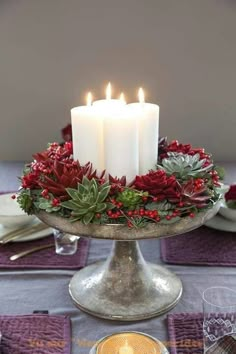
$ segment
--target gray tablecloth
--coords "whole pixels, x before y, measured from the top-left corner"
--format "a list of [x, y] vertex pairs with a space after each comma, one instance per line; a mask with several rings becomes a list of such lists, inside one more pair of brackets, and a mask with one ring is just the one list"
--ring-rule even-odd
[[[88, 315], [75, 308], [70, 298], [68, 291], [68, 284], [75, 271], [51, 270], [21, 271], [0, 271], [0, 314], [29, 314], [36, 310], [48, 310], [52, 314], [67, 314], [71, 316], [73, 332], [72, 336], [73, 346], [72, 354], [88, 354], [90, 348], [95, 341], [106, 335], [123, 330], [134, 330], [144, 332], [157, 338], [163, 341], [168, 341], [166, 321], [166, 315], [156, 318], [144, 321], [131, 323], [121, 323], [102, 320], [96, 318]], [[210, 286], [224, 285], [236, 290], [236, 269], [228, 267], [182, 266], [169, 265], [165, 266], [176, 273], [182, 279], [184, 290], [183, 295], [179, 303], [171, 312], [197, 312], [202, 310], [202, 306], [201, 295], [204, 289]], [[21, 174], [22, 163], [14, 163], [2, 162], [0, 165], [0, 190], [4, 189], [9, 191], [17, 189], [18, 183], [16, 176]], [[92, 240], [89, 255], [88, 264], [105, 258], [111, 247], [111, 241], [96, 240]], [[140, 242], [141, 248], [146, 259], [151, 262], [161, 264], [158, 240], [148, 240]], [[226, 182], [230, 183], [236, 180], [236, 167], [234, 163], [224, 163], [227, 173], [226, 178]]]

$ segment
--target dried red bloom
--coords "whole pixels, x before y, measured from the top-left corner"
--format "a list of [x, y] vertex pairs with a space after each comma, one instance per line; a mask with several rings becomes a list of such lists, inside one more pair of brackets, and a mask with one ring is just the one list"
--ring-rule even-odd
[[166, 199], [172, 198], [176, 198], [179, 196], [178, 185], [175, 176], [171, 176], [169, 177], [167, 176], [165, 171], [163, 170], [160, 170], [156, 171], [150, 171], [148, 174], [140, 176], [136, 176], [136, 178], [134, 182], [134, 187], [139, 190], [146, 191], [147, 191], [153, 196], [158, 197], [159, 202], [160, 201]]
[[232, 200], [236, 200], [236, 185], [231, 185], [228, 192], [225, 195], [225, 200], [227, 201]]

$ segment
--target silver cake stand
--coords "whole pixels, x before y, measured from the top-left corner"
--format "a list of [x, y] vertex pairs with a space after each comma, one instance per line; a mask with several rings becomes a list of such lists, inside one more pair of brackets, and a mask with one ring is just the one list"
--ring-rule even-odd
[[146, 262], [143, 257], [138, 244], [138, 240], [143, 239], [157, 238], [174, 236], [188, 232], [199, 227], [216, 214], [219, 208], [219, 203], [216, 203], [212, 208], [197, 214], [194, 218], [184, 217], [174, 224], [165, 225], [150, 223], [145, 228], [137, 229], [130, 229], [124, 225], [99, 225], [91, 224], [86, 226], [78, 222], [72, 223], [67, 219], [54, 215], [45, 212], [41, 212], [36, 215], [40, 220], [52, 227], [67, 233], [84, 237], [114, 240], [113, 247], [111, 253], [105, 261], [92, 264], [75, 273], [71, 280], [69, 287], [70, 294], [76, 306], [82, 310], [94, 316], [111, 320], [130, 321], [142, 320], [154, 317], [162, 314], [168, 311], [176, 305], [180, 298], [182, 293], [182, 284], [180, 279], [173, 273], [164, 267]]

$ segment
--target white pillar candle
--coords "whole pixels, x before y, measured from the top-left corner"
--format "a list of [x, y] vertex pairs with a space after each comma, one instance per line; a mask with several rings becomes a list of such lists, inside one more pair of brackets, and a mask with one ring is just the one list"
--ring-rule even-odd
[[144, 94], [142, 88], [139, 91], [139, 103], [132, 103], [127, 106], [133, 113], [138, 121], [139, 139], [139, 173], [140, 175], [148, 173], [149, 169], [154, 169], [157, 162], [158, 152], [159, 123], [159, 106], [154, 104], [149, 103], [145, 103], [144, 98]]
[[107, 116], [112, 114], [117, 109], [119, 109], [126, 104], [124, 97], [124, 95], [121, 96], [120, 99], [112, 99], [112, 90], [111, 83], [109, 82], [106, 88], [106, 99], [98, 100], [97, 100], [93, 102], [93, 106], [98, 110], [99, 110], [100, 115], [105, 115]]
[[104, 158], [106, 171], [114, 177], [118, 177], [119, 178], [125, 175], [128, 183], [132, 181], [138, 173], [138, 128], [137, 121], [131, 111], [127, 109], [126, 105], [121, 110], [113, 112], [112, 116], [108, 116], [104, 118]]
[[91, 105], [91, 95], [88, 95], [88, 105], [76, 107], [71, 110], [72, 133], [73, 145], [73, 156], [74, 160], [79, 160], [82, 166], [88, 162], [91, 162], [94, 168], [101, 172], [104, 168], [103, 143], [103, 122], [102, 117], [100, 117], [96, 114], [95, 110]]

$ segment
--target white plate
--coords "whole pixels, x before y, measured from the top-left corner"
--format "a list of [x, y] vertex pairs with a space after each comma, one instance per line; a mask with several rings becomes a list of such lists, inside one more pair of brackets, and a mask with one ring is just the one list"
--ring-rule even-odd
[[236, 222], [231, 221], [217, 214], [217, 215], [205, 223], [205, 226], [218, 230], [232, 232], [236, 232]]
[[[31, 235], [25, 236], [24, 237], [22, 233], [22, 237], [20, 237], [12, 241], [13, 242], [22, 242], [35, 240], [43, 238], [53, 233], [53, 229], [49, 227], [45, 229], [44, 230], [33, 233]], [[3, 225], [0, 224], [0, 239], [7, 233], [11, 231], [16, 230], [15, 228], [4, 228]], [[41, 221], [37, 219], [35, 219], [35, 221], [29, 225], [32, 225], [41, 223]], [[27, 226], [29, 226], [28, 224]]]

